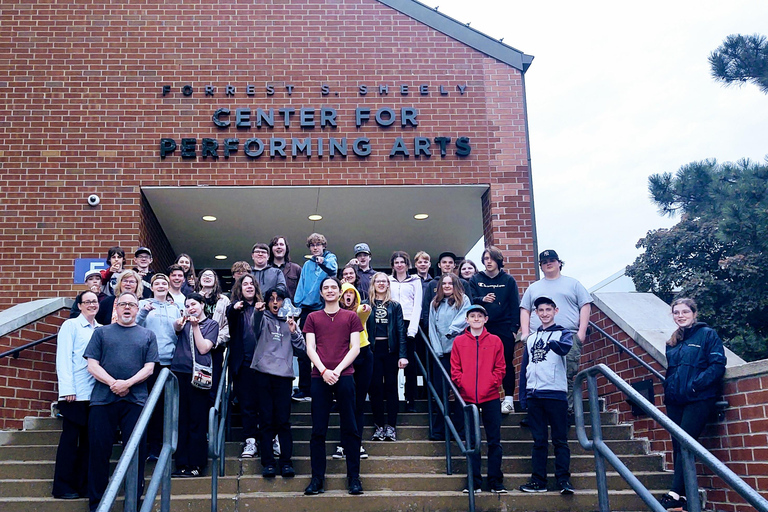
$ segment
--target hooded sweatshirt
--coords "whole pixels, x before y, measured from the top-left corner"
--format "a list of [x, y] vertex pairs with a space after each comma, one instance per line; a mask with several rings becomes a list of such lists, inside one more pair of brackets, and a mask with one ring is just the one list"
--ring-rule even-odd
[[429, 331], [428, 335], [431, 346], [438, 356], [443, 356], [450, 353], [452, 349], [454, 337], [461, 333], [467, 327], [466, 316], [466, 311], [471, 306], [470, 299], [465, 295], [463, 295], [463, 302], [458, 308], [454, 305], [449, 305], [447, 299], [443, 300], [435, 310], [430, 304], [429, 325]]
[[328, 276], [335, 276], [338, 269], [337, 259], [335, 255], [326, 249], [322, 255], [324, 259], [323, 264], [319, 264], [313, 259], [308, 259], [302, 268], [299, 280], [294, 297], [294, 303], [300, 307], [309, 307], [313, 310], [318, 310], [322, 308], [323, 304], [320, 294], [320, 285], [323, 279]]
[[[156, 335], [159, 360], [160, 364], [166, 366], [170, 365], [173, 359], [174, 354], [178, 339], [178, 335], [175, 330], [174, 324], [176, 320], [182, 316], [182, 311], [175, 302], [161, 301], [152, 298], [139, 301], [139, 312], [137, 316], [137, 323], [141, 326], [153, 331]], [[151, 304], [154, 309], [148, 311], [145, 307], [146, 304]]]
[[356, 297], [356, 306], [355, 311], [364, 328], [360, 335], [360, 349], [370, 344], [367, 331], [366, 324], [368, 318], [372, 310], [369, 306], [366, 312], [363, 304], [361, 304], [361, 297], [357, 289], [352, 285], [348, 283], [342, 283], [341, 293], [342, 297], [347, 290], [354, 290]]
[[479, 404], [500, 398], [499, 388], [506, 373], [506, 365], [504, 357], [504, 348], [500, 338], [491, 334], [484, 328], [479, 336], [474, 336], [468, 327], [464, 332], [455, 339], [451, 353], [451, 377], [465, 402]]
[[250, 367], [259, 372], [276, 376], [294, 378], [293, 363], [294, 350], [305, 351], [306, 347], [303, 335], [297, 325], [296, 331], [292, 333], [285, 319], [279, 318], [267, 309], [263, 313], [257, 312], [254, 316], [254, 330], [257, 341]]
[[520, 372], [520, 400], [523, 410], [527, 407], [526, 403], [528, 398], [539, 398], [567, 400], [566, 354], [570, 351], [573, 343], [573, 334], [561, 326], [554, 324], [546, 328], [540, 326], [537, 331], [529, 335], [527, 339]]

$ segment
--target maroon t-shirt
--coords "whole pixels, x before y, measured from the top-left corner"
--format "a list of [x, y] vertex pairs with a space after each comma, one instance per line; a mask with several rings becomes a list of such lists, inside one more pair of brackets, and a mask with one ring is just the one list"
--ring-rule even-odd
[[[363, 326], [356, 313], [341, 308], [337, 313], [329, 315], [323, 310], [310, 313], [303, 328], [303, 334], [314, 333], [316, 342], [316, 351], [320, 359], [327, 368], [333, 369], [342, 361], [349, 351], [350, 335], [354, 332], [363, 332]], [[343, 370], [341, 375], [351, 375], [355, 372], [352, 364]], [[312, 369], [312, 377], [321, 377], [320, 371], [316, 368]]]

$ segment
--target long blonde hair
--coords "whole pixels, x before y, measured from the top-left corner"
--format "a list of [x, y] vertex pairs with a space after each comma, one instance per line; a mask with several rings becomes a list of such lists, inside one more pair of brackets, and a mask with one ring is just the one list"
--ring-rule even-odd
[[372, 277], [370, 281], [369, 289], [368, 293], [369, 299], [372, 303], [376, 298], [375, 281], [377, 277], [384, 277], [387, 281], [387, 287], [383, 304], [388, 304], [391, 300], [391, 288], [388, 275], [382, 272], [376, 272]]
[[[692, 299], [688, 298], [677, 298], [671, 305], [671, 310], [674, 311], [674, 307], [678, 305], [684, 305], [689, 307], [693, 313], [695, 318], [698, 310], [696, 302]], [[670, 347], [674, 347], [683, 339], [684, 331], [684, 327], [678, 327], [673, 333], [671, 337], [667, 342]]]

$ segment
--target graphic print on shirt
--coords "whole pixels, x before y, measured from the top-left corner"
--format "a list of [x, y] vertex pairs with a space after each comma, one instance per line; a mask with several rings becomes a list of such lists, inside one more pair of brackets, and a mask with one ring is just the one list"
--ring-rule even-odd
[[386, 307], [382, 307], [377, 305], [375, 308], [375, 322], [378, 324], [388, 324], [387, 312]]
[[550, 351], [549, 343], [538, 337], [534, 342], [531, 348], [531, 363], [540, 363], [546, 360], [547, 353]]

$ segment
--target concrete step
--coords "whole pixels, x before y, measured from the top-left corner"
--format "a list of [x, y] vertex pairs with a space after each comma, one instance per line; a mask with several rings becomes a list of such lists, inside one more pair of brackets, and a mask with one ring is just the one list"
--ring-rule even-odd
[[[35, 498], [25, 497], [12, 498], [0, 497], [0, 511], [5, 512], [83, 512], [88, 510], [88, 500], [84, 498], [73, 500], [58, 500], [51, 497], [39, 497]], [[210, 512], [211, 508], [210, 495], [193, 495], [173, 494], [171, 501], [171, 512]], [[222, 512], [237, 512], [237, 496], [219, 494], [218, 510]], [[123, 512], [123, 499], [119, 497], [110, 512]], [[155, 501], [154, 511], [160, 512], [160, 504], [159, 499]]]
[[[61, 418], [43, 417], [37, 418], [29, 417], [24, 419], [24, 431], [36, 430], [53, 431], [61, 429]], [[398, 426], [423, 426], [428, 425], [428, 416], [425, 412], [411, 413], [402, 413], [398, 415]], [[291, 418], [292, 426], [311, 426], [311, 415], [308, 409], [305, 413], [293, 411]], [[502, 424], [506, 426], [517, 426], [527, 413], [514, 413], [502, 416]], [[618, 413], [614, 411], [601, 412], [601, 418], [603, 425], [615, 425], [618, 420]], [[329, 426], [339, 426], [339, 414], [331, 414]], [[239, 415], [233, 415], [233, 428], [240, 430], [241, 424]], [[374, 423], [371, 414], [365, 414], [365, 423], [371, 429]]]
[[[290, 495], [281, 492], [241, 494], [238, 503], [238, 510], [268, 510], [272, 512], [316, 512], [320, 510], [331, 510], [345, 512], [418, 511], [445, 512], [449, 511], [466, 510], [468, 505], [468, 496], [460, 492], [437, 492], [431, 491], [400, 493], [395, 493], [388, 491], [366, 491], [362, 496], [352, 496], [341, 490], [331, 490], [317, 496]], [[574, 495], [565, 497], [555, 492], [536, 494], [528, 494], [515, 490], [505, 495], [498, 495], [488, 492], [483, 492], [475, 497], [476, 510], [480, 512], [521, 512], [544, 511], [552, 512], [582, 510], [598, 510], [597, 490], [589, 490], [577, 491]], [[612, 511], [630, 511], [647, 510], [647, 506], [631, 491], [610, 491], [610, 505]], [[656, 495], [664, 491], [654, 491]]]
[[[60, 430], [28, 430], [24, 431], [0, 431], [0, 446], [23, 445], [58, 445]], [[428, 425], [414, 426], [410, 425], [398, 426], [398, 439], [405, 440], [426, 440], [428, 436]], [[501, 427], [501, 439], [516, 440], [530, 440], [530, 433], [528, 429], [520, 427], [518, 423], [505, 423]], [[602, 430], [604, 439], [631, 439], [632, 425], [611, 425], [603, 426]], [[307, 425], [292, 426], [293, 439], [298, 441], [309, 440], [311, 433], [311, 426]], [[338, 439], [339, 433], [339, 427], [330, 427], [328, 433], [328, 439]], [[232, 428], [232, 440], [243, 440], [242, 429]], [[364, 439], [369, 439], [373, 432], [372, 427], [366, 427], [364, 434]], [[575, 428], [569, 428], [569, 439], [576, 440]], [[586, 427], [587, 435], [591, 437], [591, 427]]]
[[[411, 473], [435, 474], [445, 472], [445, 458], [441, 456], [428, 457], [424, 456], [373, 456], [361, 462], [361, 472], [366, 473], [387, 473], [392, 474]], [[15, 479], [48, 479], [53, 477], [54, 461], [50, 460], [41, 461], [8, 461], [0, 462], [0, 480]], [[661, 471], [663, 458], [659, 453], [648, 455], [625, 455], [620, 458], [632, 471]], [[225, 463], [226, 474], [231, 475], [261, 473], [261, 464], [258, 459], [248, 459], [226, 458]], [[503, 457], [502, 468], [505, 473], [527, 473], [531, 472], [530, 457]], [[590, 455], [571, 455], [571, 472], [594, 471], [594, 457]], [[346, 469], [345, 461], [330, 458], [333, 448], [328, 444], [328, 473], [344, 473]], [[309, 456], [293, 457], [293, 464], [298, 474], [311, 474]], [[462, 473], [466, 472], [466, 459], [460, 455], [452, 458], [454, 471]], [[553, 461], [551, 457], [548, 463], [549, 472], [553, 471]], [[152, 468], [153, 464], [147, 464], [148, 469]], [[116, 466], [113, 460], [112, 469]]]
[[[7, 479], [0, 481], [0, 496], [7, 497], [41, 497], [50, 496], [53, 483], [52, 479]], [[185, 495], [200, 494], [211, 494], [211, 480], [210, 476], [196, 478], [172, 478], [172, 493]], [[238, 487], [238, 475], [219, 477], [218, 482], [219, 494], [236, 494]], [[150, 472], [148, 470], [146, 482], [148, 485]]]

